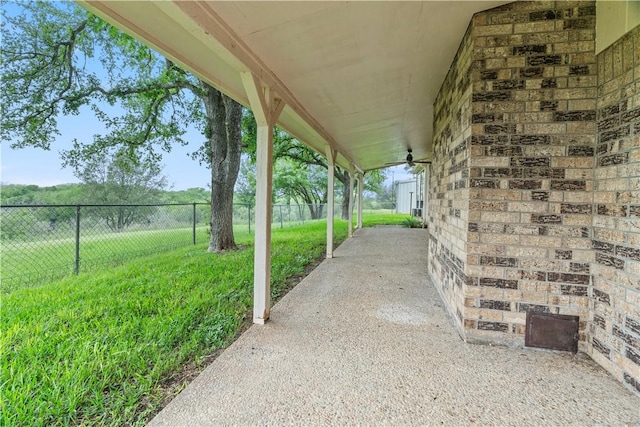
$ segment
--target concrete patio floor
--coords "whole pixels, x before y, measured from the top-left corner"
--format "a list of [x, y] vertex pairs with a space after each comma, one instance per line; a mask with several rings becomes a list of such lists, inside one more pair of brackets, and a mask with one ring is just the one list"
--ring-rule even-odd
[[533, 425], [640, 425], [640, 399], [627, 390], [585, 355], [469, 344], [463, 342], [455, 331], [437, 292], [427, 278], [427, 231], [419, 229], [378, 227], [360, 230], [335, 251], [335, 258], [326, 260], [275, 306], [267, 325], [251, 327], [161, 412], [151, 421], [150, 426], [256, 425]]

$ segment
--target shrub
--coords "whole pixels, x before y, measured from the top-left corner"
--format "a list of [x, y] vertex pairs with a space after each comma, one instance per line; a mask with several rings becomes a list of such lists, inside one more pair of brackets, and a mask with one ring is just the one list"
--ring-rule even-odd
[[424, 227], [422, 221], [415, 217], [410, 216], [410, 217], [405, 218], [402, 225], [408, 228], [420, 228]]

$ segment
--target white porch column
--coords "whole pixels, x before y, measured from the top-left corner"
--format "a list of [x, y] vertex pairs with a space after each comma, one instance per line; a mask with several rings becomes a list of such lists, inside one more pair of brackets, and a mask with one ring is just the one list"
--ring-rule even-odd
[[328, 166], [327, 213], [327, 243], [326, 258], [328, 259], [333, 258], [333, 240], [334, 218], [334, 168], [337, 152], [328, 145], [326, 152], [328, 162]]
[[422, 212], [423, 224], [427, 224], [428, 216], [427, 212], [428, 210], [428, 202], [430, 170], [430, 165], [426, 164], [424, 168], [423, 175], [424, 173], [423, 184], [423, 203]]
[[357, 228], [360, 229], [362, 228], [363, 205], [362, 201], [363, 193], [363, 173], [361, 172], [358, 176], [358, 204], [357, 211], [358, 209], [357, 218]]
[[349, 172], [349, 203], [348, 212], [349, 210], [348, 217], [348, 237], [353, 237], [353, 220], [352, 220], [354, 193], [354, 180], [355, 178], [353, 165]]
[[256, 190], [254, 274], [254, 294], [253, 323], [264, 324], [269, 317], [270, 311], [271, 235], [272, 199], [273, 128], [284, 105], [282, 101], [274, 97], [274, 93], [268, 88], [264, 88], [259, 80], [252, 73], [246, 72], [241, 74], [243, 82], [257, 125], [257, 157]]

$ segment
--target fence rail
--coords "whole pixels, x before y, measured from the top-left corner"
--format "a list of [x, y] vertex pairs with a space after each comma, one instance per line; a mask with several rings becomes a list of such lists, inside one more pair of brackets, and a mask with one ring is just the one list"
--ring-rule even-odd
[[[168, 204], [108, 205], [85, 204], [47, 205], [0, 205], [0, 290], [7, 293], [18, 287], [38, 285], [79, 272], [89, 272], [94, 268], [119, 264], [138, 256], [149, 255], [181, 247], [207, 243], [209, 238], [210, 205], [206, 203], [168, 203]], [[313, 220], [306, 205], [273, 205], [272, 228], [283, 228]], [[235, 204], [233, 214], [234, 232], [238, 235], [252, 232], [254, 219], [252, 205]], [[322, 209], [325, 219], [327, 209]]]

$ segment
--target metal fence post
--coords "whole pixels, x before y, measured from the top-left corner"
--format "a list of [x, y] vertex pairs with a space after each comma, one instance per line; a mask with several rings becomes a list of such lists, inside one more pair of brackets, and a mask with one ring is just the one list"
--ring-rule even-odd
[[192, 236], [193, 236], [191, 240], [192, 240], [194, 245], [196, 244], [196, 202], [193, 202], [193, 209], [191, 217], [193, 224], [193, 232]]
[[78, 275], [80, 264], [80, 228], [81, 206], [77, 204], [76, 209], [76, 219], [75, 242], [75, 255], [74, 274]]
[[192, 219], [192, 223], [193, 227], [192, 232], [192, 241], [193, 245], [196, 245], [196, 202], [193, 202]]
[[282, 229], [283, 229], [283, 225], [282, 210], [282, 205], [279, 205], [280, 220], [281, 228]]
[[248, 232], [251, 233], [251, 206], [249, 205], [247, 205], [248, 211]]

